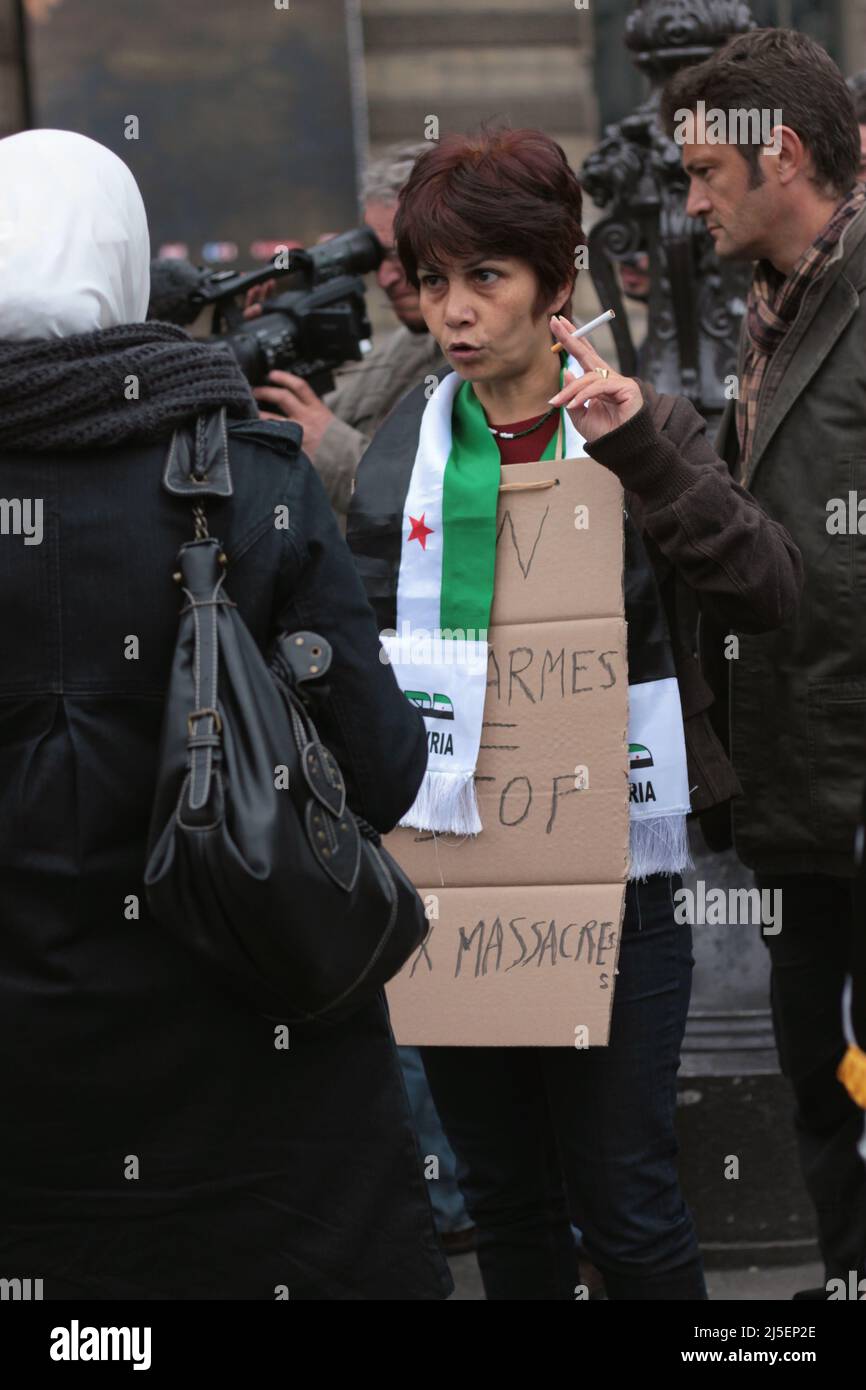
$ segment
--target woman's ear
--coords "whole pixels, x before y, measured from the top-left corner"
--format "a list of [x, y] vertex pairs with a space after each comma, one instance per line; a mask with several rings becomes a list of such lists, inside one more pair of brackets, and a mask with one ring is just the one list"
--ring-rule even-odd
[[557, 290], [546, 310], [546, 317], [550, 318], [553, 314], [563, 314], [567, 317], [572, 318], [572, 299], [574, 291], [576, 276], [570, 280], [563, 283]]

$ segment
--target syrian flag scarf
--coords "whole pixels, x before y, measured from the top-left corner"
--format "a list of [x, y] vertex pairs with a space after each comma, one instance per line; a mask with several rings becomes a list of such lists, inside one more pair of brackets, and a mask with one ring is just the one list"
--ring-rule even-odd
[[[440, 736], [431, 742], [427, 772], [415, 802], [400, 824], [417, 829], [473, 835], [482, 831], [474, 784], [487, 684], [488, 626], [493, 597], [500, 453], [471, 384], [451, 372], [442, 379], [423, 410], [415, 458], [404, 503], [396, 601], [396, 630], [381, 633], [382, 644], [404, 694], [424, 713], [427, 728]], [[681, 704], [666, 620], [653, 571], [637, 530], [625, 513], [625, 602], [628, 631], [629, 709], [630, 851], [630, 878], [680, 871], [690, 863], [685, 819], [690, 808]], [[587, 456], [584, 442], [563, 409], [564, 458]], [[642, 801], [640, 788], [651, 766], [654, 801]], [[559, 431], [541, 457], [555, 458]], [[567, 367], [576, 376], [583, 374], [580, 365], [570, 358]]]

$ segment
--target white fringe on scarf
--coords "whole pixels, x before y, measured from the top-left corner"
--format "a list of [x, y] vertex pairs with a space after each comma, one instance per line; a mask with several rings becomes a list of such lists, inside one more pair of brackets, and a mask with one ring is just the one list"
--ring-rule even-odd
[[479, 833], [483, 829], [477, 803], [474, 773], [454, 773], [427, 770], [415, 802], [399, 823], [405, 827], [463, 835]]
[[687, 829], [687, 817], [681, 814], [650, 818], [631, 818], [629, 840], [630, 859], [628, 879], [644, 881], [648, 875], [659, 873], [665, 874], [680, 873], [692, 867]]

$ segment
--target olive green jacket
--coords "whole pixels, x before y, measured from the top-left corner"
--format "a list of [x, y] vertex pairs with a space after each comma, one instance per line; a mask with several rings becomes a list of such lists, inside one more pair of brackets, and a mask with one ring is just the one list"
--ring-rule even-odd
[[[853, 845], [866, 769], [866, 501], [859, 527], [836, 534], [835, 514], [858, 500], [866, 494], [866, 218], [864, 209], [846, 226], [825, 271], [808, 290], [796, 318], [778, 349], [785, 372], [773, 398], [759, 394], [754, 446], [747, 475], [740, 479], [767, 514], [785, 526], [803, 556], [806, 582], [799, 611], [775, 632], [739, 634], [738, 655], [724, 659], [724, 634], [704, 624], [701, 643], [702, 665], [717, 698], [714, 713], [744, 793], [732, 803], [733, 844], [745, 864], [764, 873], [823, 873], [845, 876], [854, 874]], [[739, 451], [732, 400], [722, 416], [716, 449], [739, 478]], [[738, 378], [742, 368], [743, 341], [741, 337]]]

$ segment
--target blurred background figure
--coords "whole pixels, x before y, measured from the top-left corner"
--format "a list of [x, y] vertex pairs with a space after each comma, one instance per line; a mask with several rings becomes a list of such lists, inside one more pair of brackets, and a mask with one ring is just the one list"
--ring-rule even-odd
[[408, 283], [393, 246], [393, 221], [399, 195], [417, 156], [430, 148], [427, 142], [393, 148], [369, 166], [363, 183], [362, 219], [378, 236], [386, 254], [375, 276], [399, 325], [391, 331], [376, 335], [372, 347], [361, 362], [346, 363], [333, 391], [320, 400], [304, 380], [286, 371], [271, 371], [268, 385], [256, 388], [254, 392], [267, 419], [270, 408], [303, 426], [305, 450], [319, 473], [343, 529], [358, 463], [377, 428], [396, 402], [411, 388], [444, 364], [441, 354], [420, 313], [418, 292]]

